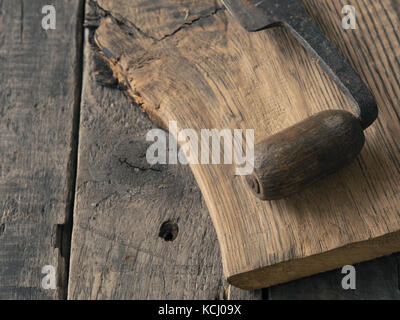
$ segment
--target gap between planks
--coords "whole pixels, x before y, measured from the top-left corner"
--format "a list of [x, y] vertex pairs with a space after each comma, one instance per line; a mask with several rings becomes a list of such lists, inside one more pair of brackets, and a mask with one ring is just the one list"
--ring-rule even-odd
[[71, 144], [71, 151], [69, 163], [69, 187], [70, 197], [69, 208], [65, 223], [62, 227], [61, 241], [60, 246], [61, 253], [65, 260], [65, 284], [62, 291], [62, 299], [67, 301], [68, 295], [69, 275], [70, 267], [71, 245], [73, 226], [74, 207], [76, 190], [77, 172], [77, 168], [79, 145], [80, 114], [82, 98], [83, 77], [84, 33], [84, 28], [86, 0], [81, 0], [80, 4], [78, 22], [76, 28], [76, 33], [77, 49], [78, 53], [77, 57], [78, 61], [77, 62], [76, 75], [77, 83], [75, 87], [75, 104], [73, 112], [73, 126]]

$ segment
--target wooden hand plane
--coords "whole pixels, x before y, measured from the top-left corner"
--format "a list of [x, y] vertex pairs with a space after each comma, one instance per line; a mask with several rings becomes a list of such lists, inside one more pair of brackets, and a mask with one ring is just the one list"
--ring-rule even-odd
[[324, 70], [349, 98], [355, 99], [357, 108], [354, 115], [346, 111], [331, 110], [322, 112], [307, 119], [259, 143], [255, 149], [255, 173], [247, 178], [250, 187], [258, 197], [264, 200], [282, 199], [302, 190], [309, 185], [338, 170], [355, 159], [363, 147], [365, 140], [363, 130], [369, 127], [377, 118], [378, 110], [374, 97], [358, 75], [346, 60], [330, 42], [311, 19], [299, 0], [223, 0], [224, 4], [245, 29], [251, 32], [255, 32], [278, 26], [285, 26], [303, 46], [314, 59], [318, 60]]

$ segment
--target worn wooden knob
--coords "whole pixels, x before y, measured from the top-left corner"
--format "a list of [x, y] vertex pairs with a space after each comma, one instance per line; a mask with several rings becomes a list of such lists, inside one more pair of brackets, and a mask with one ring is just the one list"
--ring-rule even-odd
[[352, 113], [342, 110], [327, 110], [314, 115], [307, 119], [272, 136], [255, 146], [255, 158], [253, 175], [247, 176], [247, 182], [256, 196], [263, 200], [271, 200], [284, 198], [300, 191], [321, 179], [345, 166], [357, 157], [365, 142], [364, 134], [359, 120]]

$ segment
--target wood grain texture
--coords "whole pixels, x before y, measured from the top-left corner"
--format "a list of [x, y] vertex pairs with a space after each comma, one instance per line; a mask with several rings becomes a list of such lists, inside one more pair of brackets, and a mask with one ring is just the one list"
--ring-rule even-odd
[[106, 11], [110, 11], [116, 17], [126, 25], [133, 28], [137, 28], [144, 35], [149, 38], [156, 40], [162, 40], [177, 32], [182, 28], [192, 23], [201, 18], [211, 15], [220, 8], [220, 4], [215, 0], [176, 0], [172, 1], [168, 0], [151, 1], [145, 0], [117, 0], [109, 1], [98, 0], [98, 5]]
[[[355, 163], [300, 194], [283, 201], [261, 202], [250, 194], [243, 179], [234, 176], [231, 166], [218, 165], [193, 165], [192, 170], [202, 192], [218, 235], [225, 274], [231, 284], [248, 289], [272, 285], [400, 250], [399, 233], [400, 173], [398, 97], [400, 92], [398, 55], [400, 43], [397, 33], [400, 23], [390, 1], [352, 1], [358, 13], [358, 30], [347, 32], [341, 28], [342, 1], [310, 1], [305, 1], [309, 10], [369, 85], [377, 98], [380, 114], [378, 122], [366, 132], [366, 146]], [[159, 41], [141, 31], [164, 22], [149, 19], [134, 27], [123, 22], [132, 20], [123, 2], [117, 4], [104, 0], [100, 4], [108, 10], [97, 31], [95, 39], [121, 82], [127, 87], [127, 91], [156, 122], [165, 126], [171, 120], [177, 121], [179, 128], [254, 128], [257, 142], [321, 110], [340, 109], [351, 111], [354, 107], [329, 78], [286, 31], [280, 28], [254, 33], [247, 33], [223, 10], [210, 9], [204, 17], [180, 27]], [[122, 23], [119, 16], [113, 16], [114, 11], [127, 12]], [[128, 4], [132, 7], [140, 6], [139, 2]]]
[[[43, 5], [48, 5], [47, 1], [7, 1], [0, 1], [0, 176], [0, 299], [55, 299], [64, 297], [66, 290], [66, 273], [69, 248], [64, 245], [68, 242], [66, 229], [71, 213], [71, 204], [73, 187], [75, 131], [74, 120], [78, 112], [80, 92], [80, 29], [83, 10], [82, 1], [67, 1], [57, 0], [52, 2], [57, 10], [57, 29], [45, 31], [41, 26]], [[57, 269], [57, 290], [44, 290], [40, 284], [44, 275], [40, 272], [45, 265], [52, 265]]]
[[[87, 28], [85, 37], [84, 70], [79, 149], [79, 159], [71, 259], [68, 299], [261, 299], [261, 291], [248, 292], [233, 288], [223, 279], [220, 253], [215, 232], [199, 189], [189, 168], [181, 165], [168, 165], [150, 167], [144, 158], [149, 145], [145, 138], [147, 131], [154, 127], [149, 119], [119, 90], [102, 86], [114, 84], [107, 70], [107, 66], [91, 43], [93, 31]], [[91, 6], [86, 7], [86, 25], [95, 26], [97, 17]], [[168, 229], [169, 224], [175, 228]]]

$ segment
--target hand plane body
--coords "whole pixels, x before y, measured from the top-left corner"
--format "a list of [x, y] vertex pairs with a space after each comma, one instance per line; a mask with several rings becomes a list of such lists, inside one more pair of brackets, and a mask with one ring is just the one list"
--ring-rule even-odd
[[[296, 125], [258, 144], [255, 148], [255, 170], [253, 175], [247, 179], [254, 194], [263, 200], [281, 199], [300, 191], [330, 174], [335, 172], [355, 159], [362, 148], [364, 143], [363, 130], [370, 126], [377, 117], [378, 111], [374, 96], [355, 71], [346, 60], [319, 29], [309, 16], [299, 0], [222, 0], [230, 13], [237, 19], [244, 28], [250, 32], [256, 32], [281, 25], [287, 28], [302, 45], [312, 57], [318, 61], [323, 69], [346, 95], [355, 101], [353, 115], [342, 112], [330, 111], [330, 115], [324, 114], [316, 115], [311, 119], [304, 120], [302, 124]], [[349, 129], [349, 122], [354, 123], [357, 118], [359, 124]], [[306, 131], [306, 135], [301, 134]]]

